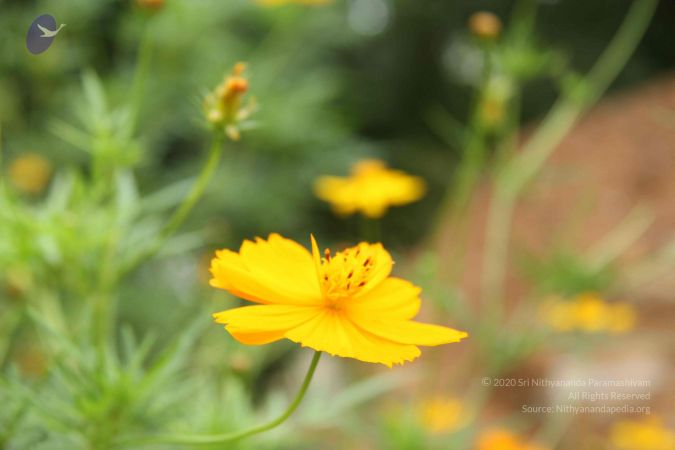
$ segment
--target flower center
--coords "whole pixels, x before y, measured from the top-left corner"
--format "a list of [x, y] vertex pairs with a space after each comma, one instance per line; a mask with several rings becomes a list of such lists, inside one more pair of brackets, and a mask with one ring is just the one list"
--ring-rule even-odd
[[340, 301], [354, 296], [365, 286], [372, 277], [375, 260], [375, 254], [364, 244], [339, 252], [332, 257], [329, 249], [325, 249], [325, 255], [322, 261], [322, 293], [331, 306], [338, 307]]

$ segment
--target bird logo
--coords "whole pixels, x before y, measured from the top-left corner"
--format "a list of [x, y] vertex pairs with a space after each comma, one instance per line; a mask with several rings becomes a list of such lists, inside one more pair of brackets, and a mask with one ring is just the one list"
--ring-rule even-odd
[[44, 38], [48, 38], [56, 36], [62, 28], [66, 26], [66, 24], [61, 24], [58, 29], [54, 30], [55, 31], [50, 30], [39, 24], [37, 24], [37, 28], [43, 33], [40, 37]]
[[42, 53], [48, 49], [57, 35], [65, 25], [64, 23], [57, 27], [55, 18], [48, 14], [43, 14], [35, 19], [31, 24], [26, 35], [26, 46], [29, 52], [36, 55]]

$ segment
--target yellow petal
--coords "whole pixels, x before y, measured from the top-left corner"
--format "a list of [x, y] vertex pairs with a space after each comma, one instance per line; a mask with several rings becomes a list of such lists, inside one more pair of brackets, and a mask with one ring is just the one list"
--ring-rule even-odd
[[364, 254], [372, 254], [371, 258], [373, 262], [367, 282], [359, 291], [356, 298], [360, 298], [373, 290], [378, 288], [389, 276], [392, 270], [393, 264], [393, 260], [391, 256], [380, 243], [372, 244], [364, 242], [358, 244], [357, 248], [361, 249]]
[[366, 319], [376, 317], [384, 319], [393, 319], [406, 320], [415, 317], [419, 311], [420, 307], [420, 300], [419, 295], [422, 290], [411, 283], [402, 279], [390, 277], [380, 283], [375, 287], [366, 293], [359, 296], [345, 303], [345, 309], [349, 315], [357, 320], [362, 317]]
[[360, 329], [340, 313], [326, 308], [321, 314], [286, 332], [285, 336], [289, 339], [302, 345], [337, 356], [353, 358], [366, 362], [379, 363], [389, 366], [407, 361], [411, 361], [420, 355], [419, 349], [415, 346], [402, 344], [383, 339]]
[[322, 275], [323, 271], [322, 267], [321, 256], [319, 248], [315, 238], [313, 234], [310, 235], [311, 242], [313, 263], [314, 263], [314, 271], [316, 278], [317, 282], [320, 286], [322, 293], [324, 288], [323, 284]]
[[437, 325], [421, 323], [413, 321], [399, 321], [375, 318], [367, 319], [362, 318], [356, 322], [359, 327], [379, 337], [404, 344], [431, 346], [435, 346], [443, 344], [458, 342], [462, 339], [467, 337], [468, 333]]
[[226, 325], [226, 330], [230, 332], [234, 338], [245, 344], [254, 345], [266, 344], [283, 338], [286, 331], [307, 321], [319, 314], [320, 310], [314, 307], [303, 307], [287, 305], [257, 305], [237, 308], [220, 312], [213, 314], [215, 321]]
[[216, 258], [212, 260], [210, 271], [213, 277], [209, 283], [213, 286], [230, 291], [232, 294], [250, 301], [266, 304], [309, 305], [321, 303], [320, 290], [315, 276], [308, 276], [314, 272], [311, 255], [299, 245], [278, 235], [271, 235], [268, 241], [260, 239], [256, 242], [244, 241], [240, 254], [227, 250], [216, 251]]
[[241, 258], [249, 269], [256, 274], [264, 274], [264, 278], [271, 279], [273, 283], [284, 286], [288, 290], [297, 290], [301, 295], [307, 292], [311, 294], [317, 294], [319, 290], [318, 280], [314, 277], [315, 271], [313, 259], [309, 251], [299, 244], [276, 234], [271, 234], [267, 241], [257, 238], [255, 243], [250, 241], [244, 241], [240, 250]]
[[236, 329], [226, 327], [230, 334], [239, 342], [246, 345], [262, 345], [274, 342], [284, 338], [285, 331], [254, 332], [241, 332], [234, 330]]

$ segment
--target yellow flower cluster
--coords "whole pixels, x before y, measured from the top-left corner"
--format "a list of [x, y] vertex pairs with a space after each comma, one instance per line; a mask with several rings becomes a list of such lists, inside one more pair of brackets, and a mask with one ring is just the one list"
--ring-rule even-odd
[[249, 118], [255, 109], [255, 104], [251, 99], [246, 106], [243, 105], [243, 97], [247, 93], [249, 86], [248, 80], [243, 74], [246, 68], [244, 63], [239, 62], [234, 67], [231, 73], [225, 77], [221, 84], [217, 86], [215, 90], [207, 95], [203, 105], [205, 114], [208, 121], [215, 126], [222, 129], [229, 138], [236, 141], [240, 139], [240, 124]]
[[485, 432], [480, 436], [475, 448], [477, 450], [547, 450], [543, 447], [526, 441], [521, 437], [516, 434], [504, 429], [493, 429]]
[[638, 420], [625, 420], [617, 422], [612, 428], [611, 433], [611, 441], [613, 446], [619, 450], [675, 450], [675, 433], [665, 427], [661, 419], [653, 416]]
[[424, 181], [420, 177], [411, 176], [401, 171], [389, 169], [384, 162], [377, 160], [363, 160], [353, 166], [349, 177], [324, 176], [319, 178], [315, 185], [315, 192], [319, 198], [330, 203], [337, 214], [348, 215], [358, 212], [370, 218], [380, 218], [385, 214], [390, 206], [404, 205], [418, 200], [424, 195], [426, 188]]
[[460, 400], [452, 397], [433, 397], [422, 402], [419, 407], [419, 414], [420, 420], [425, 429], [431, 433], [435, 434], [450, 433], [455, 431], [460, 428], [466, 423], [463, 404]]
[[48, 160], [37, 154], [27, 153], [15, 159], [10, 165], [8, 169], [9, 181], [19, 190], [28, 194], [36, 195], [42, 192], [46, 187], [50, 179], [52, 172], [52, 167]]
[[571, 331], [580, 331], [588, 333], [598, 333], [602, 332], [619, 333], [627, 332], [634, 327], [636, 319], [636, 313], [631, 305], [624, 303], [608, 303], [595, 293], [585, 293], [568, 300], [564, 299], [551, 299], [545, 302], [541, 310], [544, 321], [555, 330], [566, 332]]
[[332, 255], [328, 248], [322, 255], [312, 237], [312, 252], [295, 242], [272, 233], [267, 240], [244, 241], [238, 253], [228, 250], [219, 250], [211, 264], [211, 286], [229, 291], [233, 295], [258, 304], [233, 309], [213, 314], [216, 321], [225, 325], [228, 332], [241, 343], [252, 345], [268, 344], [285, 338], [305, 346], [334, 355], [390, 366], [413, 360], [421, 354], [418, 346], [432, 346], [461, 341], [468, 333], [440, 326], [420, 323], [412, 320], [420, 309], [420, 289], [407, 281], [390, 276], [393, 264], [390, 254], [379, 244], [362, 243]]

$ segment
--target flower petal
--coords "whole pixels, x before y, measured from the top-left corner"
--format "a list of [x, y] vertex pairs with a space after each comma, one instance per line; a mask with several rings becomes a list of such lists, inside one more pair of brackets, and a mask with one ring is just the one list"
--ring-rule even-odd
[[398, 343], [378, 337], [357, 327], [341, 313], [325, 308], [322, 313], [285, 333], [285, 337], [302, 345], [337, 356], [354, 358], [365, 362], [380, 363], [390, 367], [394, 364], [411, 361], [420, 355], [418, 347]]
[[283, 338], [286, 331], [298, 326], [319, 314], [321, 310], [313, 307], [303, 307], [288, 305], [257, 305], [231, 309], [213, 314], [215, 321], [224, 324], [227, 331], [241, 343], [252, 345], [266, 344]]
[[270, 234], [267, 241], [257, 238], [255, 243], [250, 241], [244, 241], [240, 250], [241, 258], [249, 268], [257, 274], [264, 274], [279, 284], [283, 284], [289, 288], [305, 291], [315, 294], [319, 292], [319, 284], [315, 277], [314, 261], [309, 251], [299, 244], [291, 240], [284, 238], [278, 234]]
[[259, 239], [255, 242], [247, 241], [243, 243], [239, 254], [228, 250], [216, 251], [216, 258], [212, 260], [211, 267], [212, 278], [210, 282], [212, 286], [230, 291], [232, 294], [250, 301], [266, 304], [310, 305], [321, 303], [320, 288], [314, 272], [314, 264], [310, 253], [298, 244], [273, 233], [268, 240]]
[[462, 339], [467, 337], [468, 333], [437, 325], [429, 324], [406, 320], [405, 321], [385, 320], [377, 318], [366, 319], [362, 318], [356, 322], [357, 326], [368, 332], [385, 339], [404, 344], [430, 346], [435, 346], [443, 344], [458, 342]]
[[357, 297], [363, 296], [380, 286], [389, 276], [392, 270], [393, 264], [393, 260], [390, 254], [384, 248], [381, 243], [371, 244], [364, 242], [360, 242], [357, 247], [363, 255], [369, 255], [372, 260], [371, 272], [365, 285], [359, 291]]
[[421, 289], [415, 286], [411, 283], [402, 279], [390, 277], [380, 283], [369, 291], [345, 303], [345, 308], [350, 317], [357, 319], [361, 317], [367, 318], [378, 317], [384, 319], [391, 319], [406, 320], [415, 317], [419, 311], [421, 302], [419, 296]]

